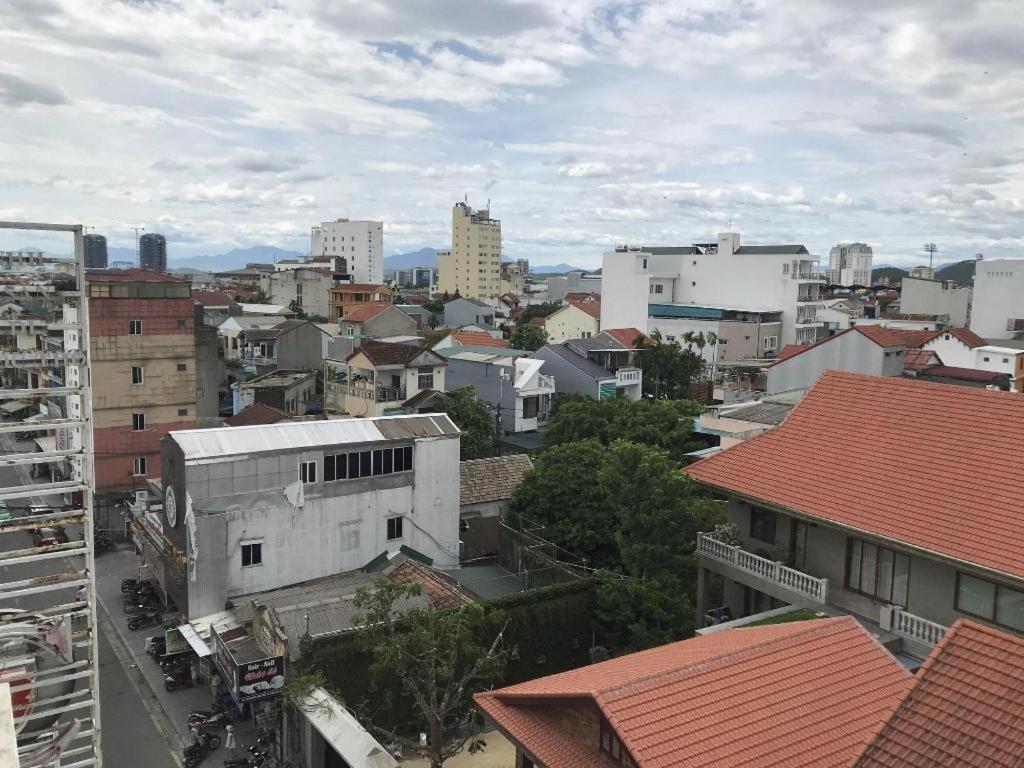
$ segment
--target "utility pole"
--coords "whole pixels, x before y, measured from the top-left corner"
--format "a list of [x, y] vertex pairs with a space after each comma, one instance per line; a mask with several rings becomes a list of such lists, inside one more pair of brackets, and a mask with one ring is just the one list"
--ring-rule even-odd
[[145, 231], [145, 227], [130, 227], [134, 231], [136, 242], [136, 266], [141, 266], [140, 239], [140, 233]]
[[937, 246], [934, 242], [930, 242], [923, 245], [923, 250], [929, 254], [929, 268], [931, 271], [933, 264], [934, 254], [938, 251]]

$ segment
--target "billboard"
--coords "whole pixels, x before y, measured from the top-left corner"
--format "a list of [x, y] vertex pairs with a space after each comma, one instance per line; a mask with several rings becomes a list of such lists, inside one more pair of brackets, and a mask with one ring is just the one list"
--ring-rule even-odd
[[[223, 677], [229, 683], [231, 695], [239, 706], [280, 693], [285, 681], [285, 665], [283, 656], [273, 656], [251, 662], [237, 663], [225, 639], [216, 627], [211, 627], [212, 654], [214, 662]], [[228, 634], [236, 633], [238, 628], [227, 630]]]

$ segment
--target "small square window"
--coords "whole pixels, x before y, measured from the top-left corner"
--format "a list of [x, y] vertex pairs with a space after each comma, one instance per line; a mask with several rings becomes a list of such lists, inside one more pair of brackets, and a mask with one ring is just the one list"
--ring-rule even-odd
[[387, 540], [391, 541], [403, 538], [403, 519], [400, 517], [387, 518]]
[[759, 541], [774, 545], [776, 542], [776, 527], [777, 517], [776, 513], [770, 511], [752, 507], [750, 517], [750, 537]]
[[187, 321], [184, 319], [178, 319], [177, 322], [177, 326], [180, 327], [186, 327]]
[[147, 457], [138, 457], [133, 460], [133, 475], [138, 476], [145, 476], [147, 473]]
[[178, 363], [177, 366], [177, 371], [182, 372], [187, 370], [187, 365], [184, 363]]
[[145, 430], [145, 413], [134, 413], [132, 416], [132, 431], [141, 431]]
[[247, 542], [241, 544], [242, 567], [248, 567], [262, 565], [262, 541], [258, 542]]
[[142, 320], [129, 320], [129, 335], [142, 335]]
[[301, 483], [315, 483], [317, 476], [317, 463], [314, 461], [299, 462], [299, 475]]
[[133, 385], [140, 385], [144, 383], [144, 372], [142, 366], [131, 366], [131, 381]]
[[188, 414], [188, 408], [180, 408], [182, 409], [178, 409], [178, 416], [187, 416]]
[[695, 281], [691, 281], [691, 286], [694, 287], [696, 286], [696, 282]]

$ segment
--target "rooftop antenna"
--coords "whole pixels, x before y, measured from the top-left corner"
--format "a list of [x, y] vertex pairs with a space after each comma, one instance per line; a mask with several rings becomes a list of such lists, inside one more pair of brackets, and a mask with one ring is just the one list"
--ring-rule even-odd
[[937, 246], [934, 242], [930, 242], [923, 245], [923, 250], [929, 254], [929, 269], [932, 269], [933, 265], [934, 254], [938, 251]]

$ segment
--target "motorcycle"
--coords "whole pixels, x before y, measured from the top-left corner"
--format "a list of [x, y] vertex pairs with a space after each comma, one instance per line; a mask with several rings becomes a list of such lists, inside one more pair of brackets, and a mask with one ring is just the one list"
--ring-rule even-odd
[[189, 665], [189, 658], [184, 654], [176, 654], [172, 655], [167, 655], [162, 658], [159, 663], [162, 671], [166, 674], [172, 671], [183, 669], [188, 669]]
[[210, 710], [196, 710], [189, 713], [189, 720], [198, 719], [203, 719], [218, 714], [227, 712], [226, 708], [219, 703], [214, 703]]
[[250, 746], [245, 749], [251, 754], [228, 758], [222, 763], [227, 768], [259, 768], [266, 765], [272, 758], [271, 754], [267, 751], [263, 751], [254, 746]]
[[185, 747], [183, 751], [184, 765], [188, 768], [193, 768], [197, 765], [211, 752], [219, 747], [221, 743], [219, 735], [201, 732], [196, 742]]
[[121, 592], [132, 592], [137, 591], [145, 587], [153, 587], [151, 580], [141, 580], [130, 578], [122, 579], [121, 586]]
[[200, 729], [223, 728], [231, 722], [231, 719], [227, 712], [219, 712], [221, 713], [212, 714], [205, 716], [200, 716], [190, 715], [188, 722], [190, 727], [195, 727]]
[[189, 669], [173, 669], [165, 673], [164, 684], [167, 691], [172, 692], [178, 688], [187, 687], [192, 687], [194, 683]]
[[146, 652], [155, 660], [159, 662], [165, 656], [166, 648], [165, 636], [161, 634], [151, 636], [146, 639], [145, 648]]
[[147, 600], [133, 601], [125, 600], [123, 604], [123, 610], [126, 615], [134, 615], [152, 611], [159, 610], [160, 606], [153, 600]]
[[159, 610], [147, 610], [149, 611], [133, 615], [128, 622], [128, 629], [133, 631], [142, 627], [152, 625], [158, 625], [162, 623], [162, 616]]

